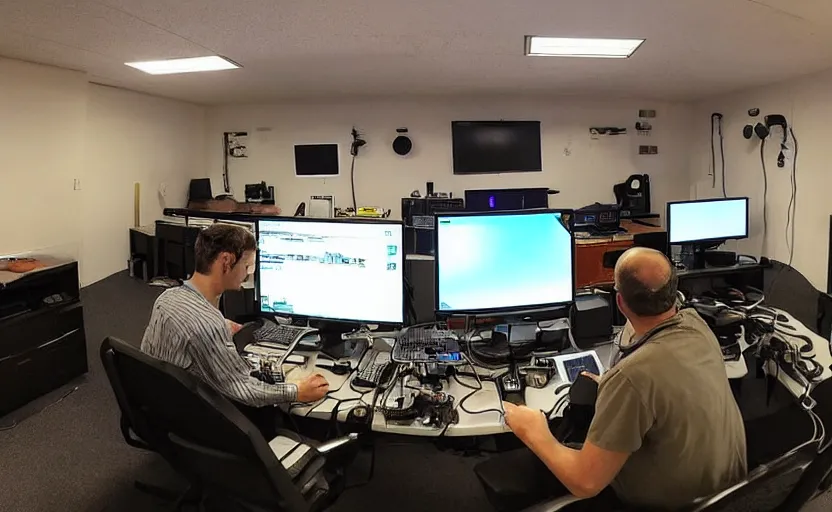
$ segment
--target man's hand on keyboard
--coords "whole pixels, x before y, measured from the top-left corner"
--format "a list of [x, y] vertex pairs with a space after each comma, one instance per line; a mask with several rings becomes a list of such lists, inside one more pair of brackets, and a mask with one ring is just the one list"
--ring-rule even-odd
[[298, 388], [298, 393], [297, 398], [299, 402], [313, 402], [321, 399], [326, 395], [329, 390], [329, 384], [325, 378], [319, 374], [314, 374], [305, 378], [297, 384]]

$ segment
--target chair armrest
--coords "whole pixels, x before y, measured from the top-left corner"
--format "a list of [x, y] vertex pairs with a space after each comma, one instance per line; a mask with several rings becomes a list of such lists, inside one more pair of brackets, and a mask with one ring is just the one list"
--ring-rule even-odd
[[324, 455], [328, 454], [328, 453], [341, 448], [354, 442], [358, 439], [359, 435], [358, 433], [351, 433], [346, 436], [342, 437], [323, 443], [316, 448], [318, 452]]
[[546, 502], [537, 504], [523, 510], [523, 512], [556, 512], [564, 509], [571, 504], [581, 500], [582, 499], [572, 495], [568, 495], [553, 499]]

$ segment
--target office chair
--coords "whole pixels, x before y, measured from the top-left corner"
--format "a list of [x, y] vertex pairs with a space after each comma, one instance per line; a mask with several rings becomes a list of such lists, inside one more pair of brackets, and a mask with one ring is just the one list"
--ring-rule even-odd
[[806, 469], [797, 485], [791, 492], [783, 503], [778, 507], [777, 512], [799, 512], [804, 505], [820, 494], [829, 490], [832, 485], [832, 451], [828, 447], [813, 460]]
[[190, 483], [190, 491], [177, 503], [178, 511], [186, 502], [201, 501], [206, 495], [219, 497], [255, 510], [302, 512], [321, 510], [332, 503], [342, 488], [339, 468], [326, 458], [358, 439], [356, 434], [319, 444], [290, 432], [284, 432], [268, 442], [253, 424], [226, 398], [185, 370], [151, 357], [123, 341], [110, 337], [102, 343], [101, 354], [111, 380], [119, 405], [134, 431]]
[[[817, 454], [818, 444], [817, 440], [813, 440], [793, 450], [770, 463], [759, 467], [752, 471], [745, 480], [709, 498], [699, 499], [682, 509], [687, 512], [796, 512], [812, 497], [798, 496], [796, 492], [805, 469]], [[573, 496], [565, 496], [532, 506], [522, 512], [568, 512], [574, 509], [580, 500]], [[591, 499], [579, 505], [582, 510], [590, 510]], [[794, 494], [796, 500], [787, 506], [783, 503]], [[630, 512], [626, 507], [619, 510], [605, 512]]]
[[[122, 435], [126, 443], [135, 448], [162, 454], [167, 451], [168, 444], [162, 435], [154, 430], [151, 425], [143, 416], [140, 409], [132, 409], [115, 362], [115, 352], [111, 347], [108, 339], [100, 346], [100, 356], [106, 373], [114, 393], [121, 412], [119, 424]], [[190, 487], [183, 492], [181, 492], [135, 480], [134, 485], [137, 490], [169, 502], [177, 502], [177, 510], [182, 505], [196, 499]], [[168, 453], [162, 456], [167, 459], [172, 455]]]

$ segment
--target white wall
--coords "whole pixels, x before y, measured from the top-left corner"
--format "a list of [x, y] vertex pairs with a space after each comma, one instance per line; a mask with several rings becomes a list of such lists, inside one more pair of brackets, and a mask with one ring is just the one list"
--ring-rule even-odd
[[[83, 248], [81, 256], [82, 283], [89, 284], [124, 269], [129, 251], [128, 228], [133, 225], [134, 183], [140, 183], [141, 197], [141, 225], [150, 224], [160, 218], [164, 207], [183, 207], [186, 203], [189, 178], [202, 174], [204, 111], [202, 107], [90, 83], [86, 128], [85, 175], [82, 187], [83, 197]], [[160, 184], [164, 184], [164, 197], [160, 193]]]
[[[231, 159], [229, 169], [231, 186], [236, 198], [242, 201], [244, 184], [265, 181], [276, 188], [277, 204], [290, 216], [298, 203], [316, 194], [334, 194], [337, 206], [350, 207], [349, 151], [350, 129], [355, 125], [368, 141], [356, 161], [356, 192], [358, 204], [391, 208], [395, 217], [400, 215], [400, 199], [418, 188], [424, 195], [426, 181], [433, 181], [437, 190], [461, 195], [466, 188], [545, 186], [561, 190], [561, 194], [550, 199], [551, 207], [579, 207], [596, 201], [613, 203], [612, 185], [635, 173], [650, 173], [653, 185], [654, 211], [662, 211], [665, 200], [688, 197], [686, 139], [689, 109], [685, 106], [633, 101], [594, 101], [566, 98], [556, 100], [503, 98], [431, 99], [389, 100], [216, 107], [208, 110], [205, 151], [215, 195], [222, 192], [222, 132], [227, 131], [250, 131], [248, 159]], [[542, 120], [543, 173], [461, 176], [453, 176], [450, 125], [452, 120]], [[328, 179], [294, 177], [293, 143], [341, 143], [341, 176]], [[655, 133], [649, 137], [636, 136], [633, 129], [640, 108], [656, 108], [659, 116], [653, 121]], [[407, 127], [414, 143], [414, 151], [406, 159], [395, 155], [390, 145], [399, 127]], [[589, 126], [623, 126], [629, 128], [629, 135], [590, 140]], [[638, 156], [638, 144], [658, 145], [659, 156]]]
[[87, 104], [87, 79], [80, 73], [0, 58], [0, 227], [0, 254], [12, 254], [41, 250], [77, 257], [80, 250], [80, 227], [81, 193], [73, 190], [73, 180], [83, 173], [84, 123]]
[[[699, 102], [694, 108], [695, 139], [691, 142], [690, 157], [691, 197], [714, 197], [722, 195], [720, 179], [715, 190], [711, 188], [711, 179], [707, 174], [711, 164], [708, 123], [712, 112], [721, 112], [724, 116], [726, 187], [729, 196], [749, 196], [751, 200], [751, 238], [736, 244], [741, 252], [757, 255], [763, 254], [780, 261], [789, 261], [789, 253], [786, 243], [786, 226], [788, 205], [791, 193], [790, 181], [793, 143], [789, 141], [785, 168], [778, 168], [776, 164], [782, 133], [778, 127], [766, 144], [765, 160], [768, 173], [767, 234], [763, 248], [763, 186], [759, 139], [746, 140], [742, 135], [742, 126], [762, 121], [765, 114], [784, 114], [793, 127], [799, 141], [797, 176], [798, 190], [793, 265], [819, 289], [826, 290], [830, 215], [832, 208], [829, 192], [832, 188], [832, 176], [829, 171], [830, 143], [829, 121], [832, 117], [832, 71], [785, 83]], [[751, 108], [761, 108], [759, 119], [749, 118], [747, 111]]]
[[[37, 251], [74, 257], [79, 260], [82, 284], [87, 285], [125, 268], [128, 255], [128, 229], [133, 223], [133, 183], [140, 182], [142, 189], [142, 224], [148, 224], [160, 217], [163, 206], [185, 206], [188, 180], [203, 173], [204, 109], [197, 106], [88, 83], [85, 74], [0, 58], [0, 232], [0, 255]], [[168, 184], [164, 200], [158, 197], [159, 183]], [[74, 180], [80, 180], [80, 190], [74, 190]]]

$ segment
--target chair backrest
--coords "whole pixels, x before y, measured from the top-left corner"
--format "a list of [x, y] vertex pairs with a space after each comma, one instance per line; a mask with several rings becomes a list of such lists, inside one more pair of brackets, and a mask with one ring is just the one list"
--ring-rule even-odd
[[798, 483], [807, 467], [817, 455], [818, 441], [810, 441], [769, 463], [754, 469], [744, 481], [696, 505], [691, 512], [753, 512], [777, 510]]
[[106, 360], [119, 388], [116, 394], [120, 407], [125, 411], [137, 434], [146, 440], [178, 471], [205, 487], [220, 491], [250, 504], [284, 510], [308, 511], [308, 505], [258, 429], [227, 399], [185, 370], [152, 357], [123, 341], [110, 337], [101, 344], [102, 359]]
[[805, 471], [797, 485], [791, 492], [783, 503], [778, 507], [777, 512], [799, 512], [808, 501], [809, 501], [817, 494], [832, 471], [832, 450], [828, 446], [825, 451], [818, 455], [811, 463]]

